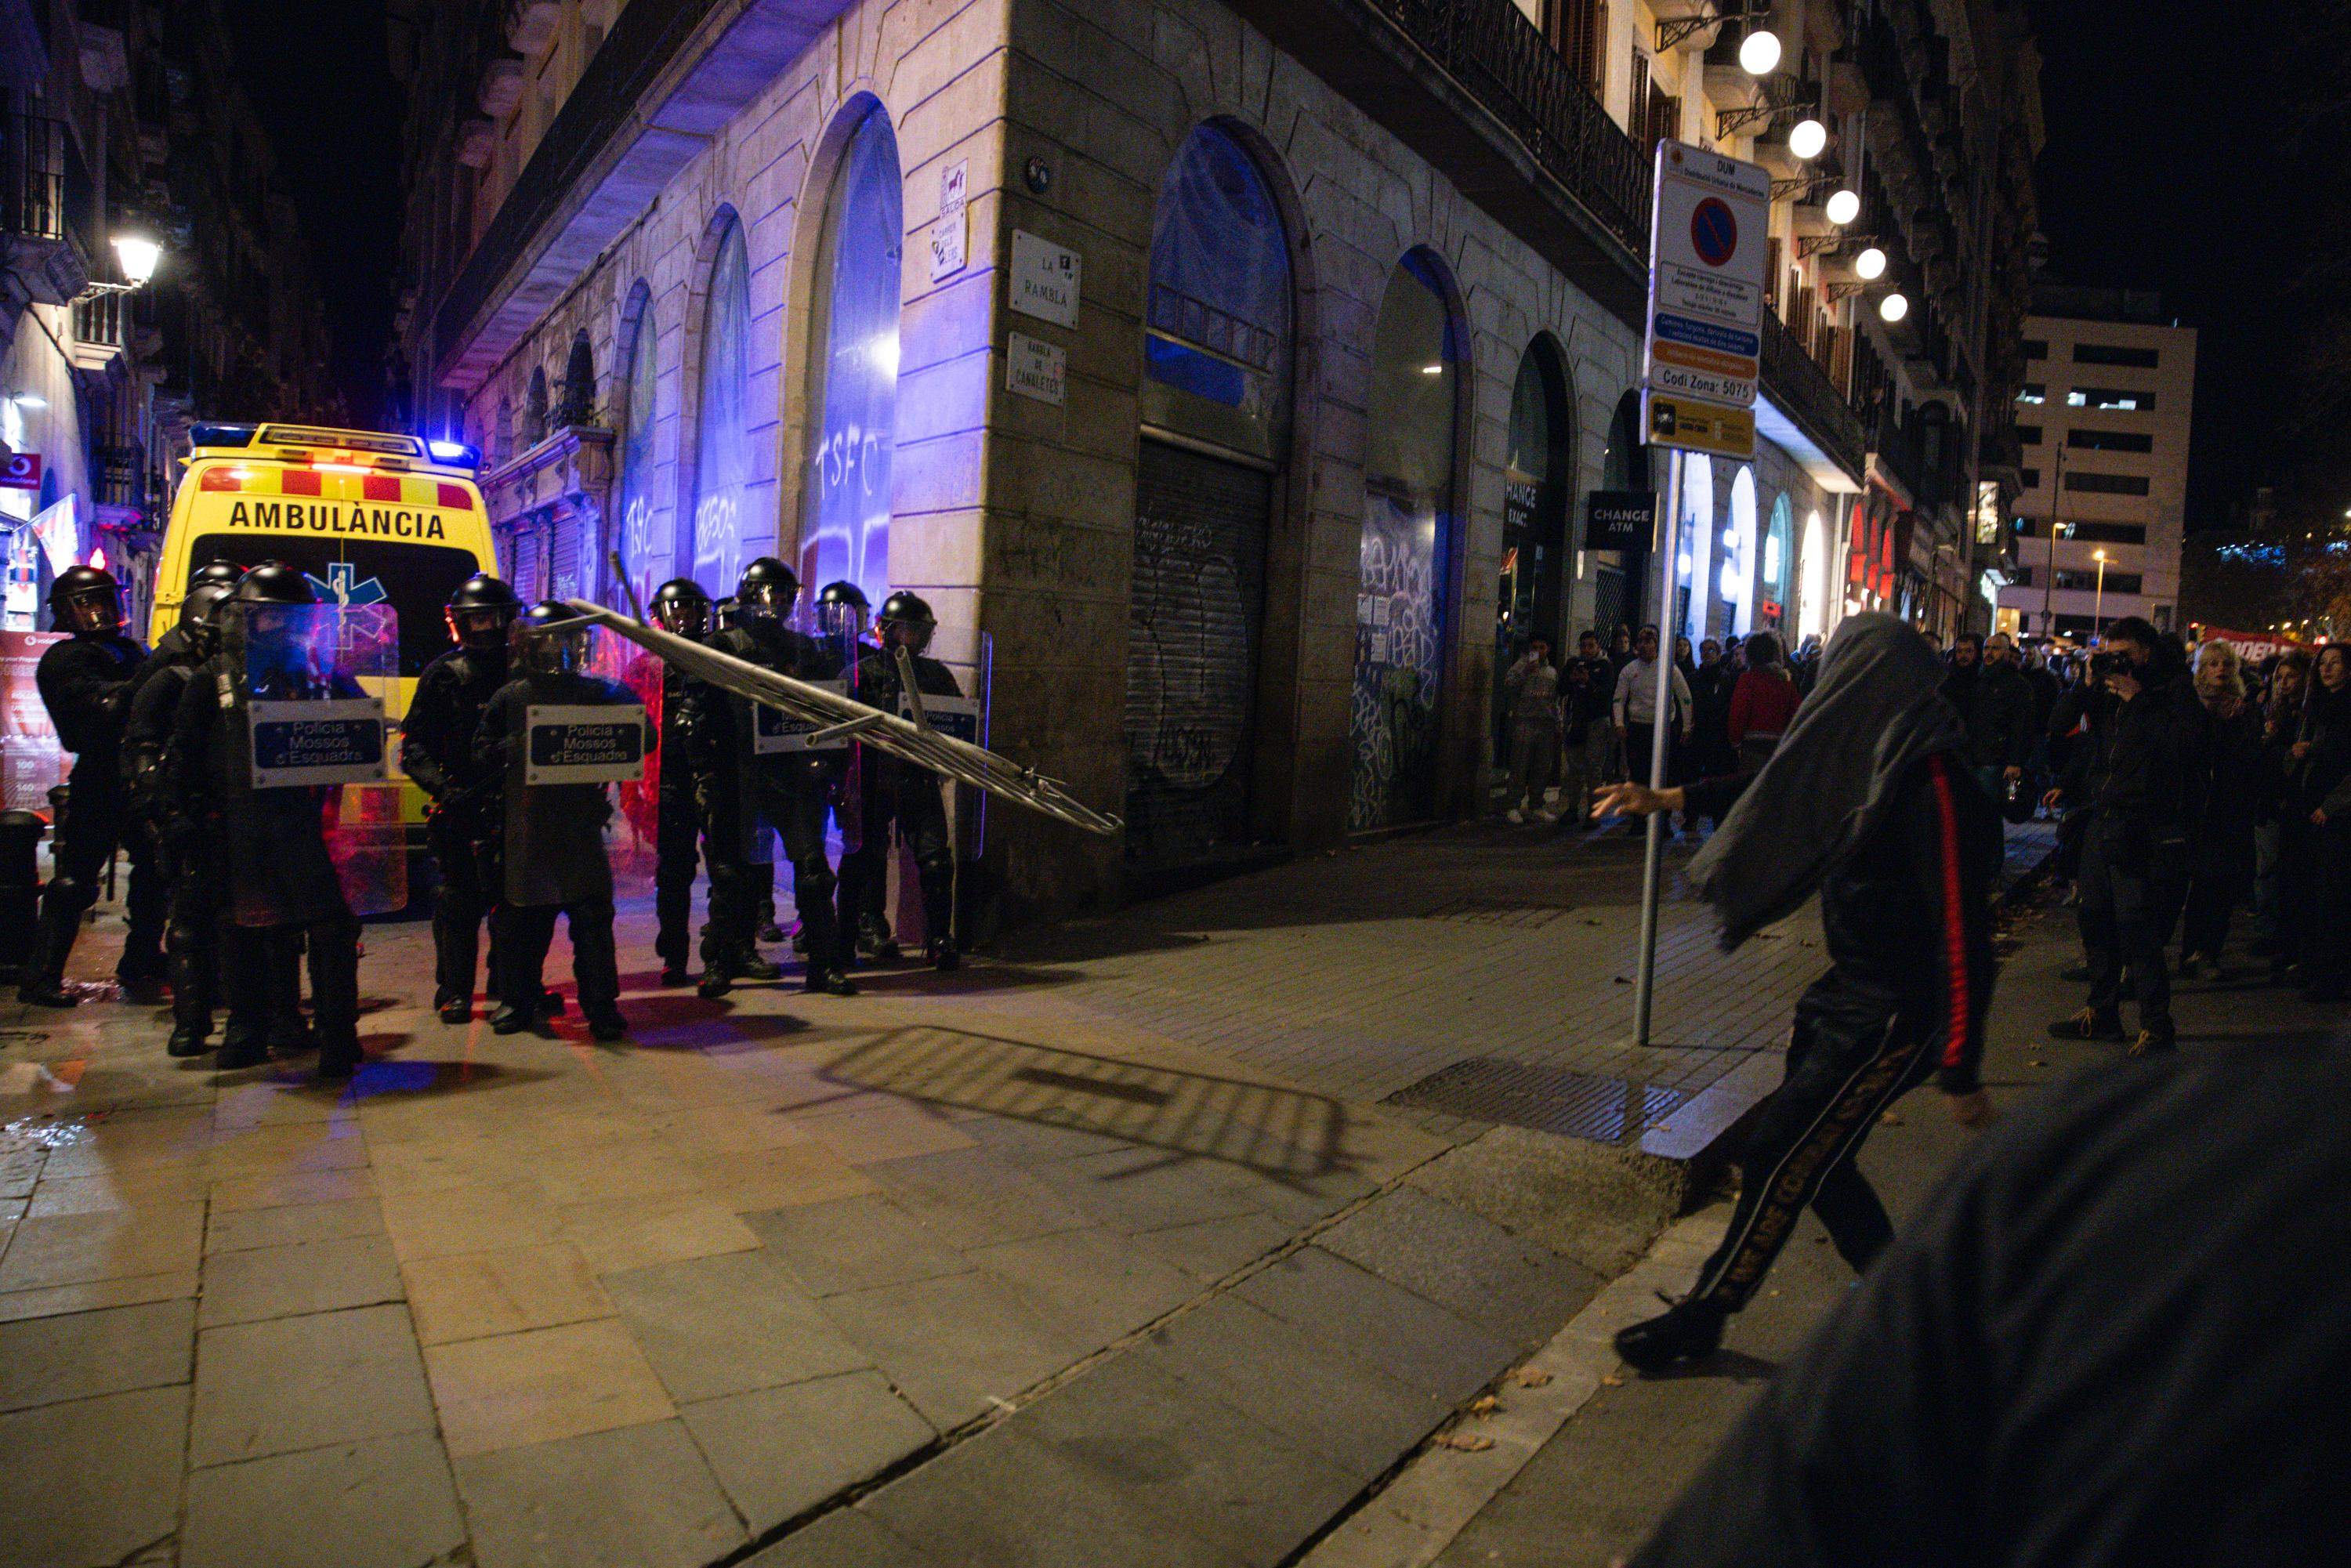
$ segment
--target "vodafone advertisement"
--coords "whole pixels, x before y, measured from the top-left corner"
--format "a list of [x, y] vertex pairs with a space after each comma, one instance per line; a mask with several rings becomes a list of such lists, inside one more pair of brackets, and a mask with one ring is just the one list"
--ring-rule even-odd
[[65, 780], [71, 760], [59, 749], [56, 733], [36, 685], [36, 668], [43, 651], [60, 639], [57, 633], [0, 630], [0, 809], [24, 809], [49, 816], [47, 790]]

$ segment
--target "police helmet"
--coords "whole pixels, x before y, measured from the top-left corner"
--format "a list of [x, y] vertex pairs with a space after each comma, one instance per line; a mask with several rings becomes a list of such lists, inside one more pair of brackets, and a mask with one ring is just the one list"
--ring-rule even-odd
[[825, 585], [817, 595], [815, 602], [818, 623], [824, 632], [836, 636], [855, 637], [864, 630], [870, 602], [862, 590], [852, 581], [839, 580]]
[[122, 622], [120, 591], [115, 579], [104, 570], [91, 566], [76, 565], [57, 575], [47, 597], [54, 624], [68, 632], [92, 633], [119, 632]]
[[448, 599], [444, 616], [453, 640], [468, 648], [484, 651], [502, 645], [507, 638], [508, 629], [520, 610], [520, 602], [509, 584], [488, 573], [475, 572], [458, 586]]
[[246, 568], [235, 562], [225, 560], [214, 560], [199, 567], [190, 575], [188, 586], [191, 591], [201, 585], [215, 584], [233, 589], [245, 574]]
[[533, 604], [515, 621], [513, 630], [519, 645], [523, 666], [532, 674], [545, 674], [580, 673], [587, 664], [590, 624], [563, 602], [549, 598]]
[[182, 602], [176, 624], [185, 642], [200, 656], [209, 656], [218, 646], [223, 608], [235, 593], [233, 584], [214, 580], [198, 582], [190, 588]]
[[936, 629], [936, 620], [930, 607], [920, 596], [907, 591], [896, 591], [885, 598], [876, 617], [876, 627], [886, 644], [904, 645], [912, 653], [921, 653], [928, 646]]
[[309, 606], [318, 603], [317, 593], [308, 575], [285, 562], [268, 561], [255, 567], [239, 578], [233, 599], [238, 603], [290, 606]]
[[735, 595], [738, 615], [781, 618], [798, 599], [800, 586], [796, 573], [786, 564], [775, 557], [758, 557], [743, 569]]
[[711, 631], [713, 617], [713, 600], [699, 583], [689, 578], [679, 577], [661, 584], [653, 593], [650, 611], [653, 623], [674, 634], [699, 640]]

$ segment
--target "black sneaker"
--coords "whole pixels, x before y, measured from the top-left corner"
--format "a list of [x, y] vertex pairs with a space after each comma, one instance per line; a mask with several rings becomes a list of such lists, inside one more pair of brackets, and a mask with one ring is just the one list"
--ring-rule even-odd
[[703, 977], [696, 987], [697, 997], [706, 1000], [717, 999], [728, 994], [733, 988], [733, 976], [726, 965], [706, 962]]
[[353, 1040], [322, 1046], [315, 1071], [316, 1081], [326, 1083], [342, 1083], [353, 1077], [363, 1058], [357, 1042]]
[[489, 1022], [494, 1034], [509, 1035], [521, 1032], [530, 1028], [534, 1020], [533, 1010], [503, 1003], [490, 1014]]
[[1646, 1375], [1663, 1371], [1679, 1361], [1701, 1359], [1712, 1355], [1719, 1347], [1728, 1313], [1713, 1302], [1693, 1299], [1673, 1305], [1666, 1312], [1618, 1331], [1614, 1341], [1617, 1354], [1635, 1369]]
[[2079, 1040], [2120, 1040], [2126, 1038], [2119, 1014], [2112, 1011], [2102, 1012], [2085, 1006], [2076, 1013], [2052, 1022], [2047, 1031], [2054, 1038]]
[[256, 1033], [248, 1032], [241, 1037], [225, 1038], [215, 1060], [215, 1069], [224, 1071], [233, 1071], [266, 1064], [271, 1060], [266, 1045]]
[[821, 994], [845, 998], [859, 995], [859, 988], [838, 969], [812, 966], [807, 972], [802, 989], [809, 994]]
[[601, 1009], [586, 1011], [588, 1031], [591, 1038], [600, 1041], [613, 1041], [624, 1038], [629, 1029], [625, 1018], [616, 1009]]
[[960, 951], [952, 940], [942, 939], [928, 944], [925, 950], [926, 961], [936, 970], [949, 973], [960, 967]]

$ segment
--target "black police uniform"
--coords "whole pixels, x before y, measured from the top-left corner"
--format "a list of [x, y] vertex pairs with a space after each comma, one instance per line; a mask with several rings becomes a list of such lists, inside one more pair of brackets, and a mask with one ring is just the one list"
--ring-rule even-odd
[[[810, 988], [848, 991], [841, 978], [835, 905], [838, 881], [826, 856], [825, 821], [841, 766], [830, 755], [803, 753], [756, 755], [751, 704], [739, 700], [710, 706], [711, 721], [695, 741], [697, 782], [712, 804], [712, 829], [708, 841], [712, 874], [712, 918], [704, 938], [705, 988], [716, 994], [735, 974], [758, 973], [756, 943], [764, 873], [771, 862], [755, 856], [758, 834], [773, 828], [793, 871], [794, 897], [806, 943]], [[712, 647], [768, 669], [810, 681], [830, 681], [841, 674], [818, 643], [768, 616], [752, 615], [712, 637]]]
[[606, 787], [600, 784], [529, 785], [523, 783], [528, 707], [538, 705], [632, 704], [633, 696], [616, 684], [572, 671], [528, 671], [505, 684], [486, 706], [475, 743], [475, 768], [483, 777], [501, 779], [506, 788], [502, 843], [503, 883], [494, 918], [501, 1003], [493, 1023], [503, 1033], [527, 1027], [531, 1016], [509, 998], [537, 997], [544, 991], [543, 967], [559, 913], [565, 919], [573, 951], [573, 969], [580, 1010], [597, 1038], [616, 1038], [621, 1032], [612, 878], [602, 833], [612, 811]]
[[[253, 680], [225, 650], [202, 665], [184, 691], [175, 716], [168, 779], [179, 813], [217, 847], [225, 866], [227, 915], [221, 939], [232, 1016], [260, 1016], [272, 1010], [270, 977], [298, 936], [307, 945], [321, 1078], [347, 1077], [360, 1061], [356, 1030], [359, 922], [349, 907], [327, 843], [322, 817], [329, 787], [252, 788], [246, 701], [256, 696], [287, 701], [362, 695], [348, 681], [323, 682], [294, 667]], [[266, 1056], [257, 1044], [225, 1042], [218, 1062], [225, 1070], [256, 1064]]]
[[163, 898], [150, 869], [149, 845], [131, 818], [130, 794], [122, 778], [120, 745], [130, 706], [132, 682], [148, 655], [141, 644], [118, 631], [75, 632], [43, 653], [35, 679], [63, 749], [75, 753], [65, 807], [54, 838], [54, 874], [43, 893], [39, 927], [19, 994], [24, 1000], [70, 1006], [70, 995], [61, 990], [62, 976], [84, 915], [97, 901], [101, 873], [120, 846], [129, 848], [131, 865], [126, 897], [129, 930], [117, 974], [132, 983], [162, 977]]
[[122, 770], [134, 817], [152, 843], [169, 890], [165, 950], [175, 1025], [167, 1048], [175, 1057], [199, 1054], [210, 1036], [216, 989], [221, 868], [210, 844], [174, 810], [165, 783], [164, 761], [180, 702], [193, 675], [210, 654], [207, 643], [190, 632], [185, 618], [210, 609], [192, 592], [182, 623], [169, 630], [132, 680], [129, 714], [121, 740]]
[[[921, 892], [926, 947], [934, 960], [953, 961], [952, 914], [955, 869], [954, 850], [938, 776], [871, 747], [861, 747], [858, 758], [857, 846], [844, 857], [841, 871], [844, 909], [854, 907], [858, 918], [879, 922], [886, 895], [886, 858], [893, 832], [915, 862]], [[877, 649], [860, 660], [854, 693], [860, 701], [894, 714], [904, 711], [904, 680], [891, 652]], [[959, 697], [963, 695], [951, 671], [941, 662], [917, 653], [912, 656], [917, 691], [926, 696]]]
[[[473, 748], [484, 712], [508, 678], [507, 650], [502, 646], [487, 649], [459, 646], [437, 655], [421, 673], [403, 724], [402, 758], [404, 771], [432, 800], [425, 828], [438, 873], [434, 911], [435, 1009], [455, 1009], [461, 1005], [471, 1009], [481, 924], [491, 916], [497, 893], [486, 878], [482, 847], [496, 828], [503, 775], [479, 768]], [[496, 972], [489, 977], [494, 998], [499, 995]]]
[[[658, 743], [655, 754], [655, 865], [656, 955], [664, 965], [664, 983], [682, 982], [692, 950], [691, 894], [703, 855], [705, 817], [693, 767], [694, 733], [708, 709], [722, 699], [705, 684], [664, 663], [660, 664]], [[713, 611], [707, 593], [690, 579], [674, 579], [656, 589], [652, 612], [656, 623], [677, 634], [704, 638], [709, 633]], [[652, 683], [632, 677], [631, 685], [643, 691]], [[664, 612], [682, 606], [674, 616]]]

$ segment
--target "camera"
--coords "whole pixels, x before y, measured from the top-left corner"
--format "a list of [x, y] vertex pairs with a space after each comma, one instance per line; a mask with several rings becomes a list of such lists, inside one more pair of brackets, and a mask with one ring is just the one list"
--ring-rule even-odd
[[2101, 680], [2117, 674], [2127, 675], [2132, 673], [2132, 665], [2126, 655], [2119, 653], [2101, 653], [2091, 655], [2090, 669], [2093, 677]]

